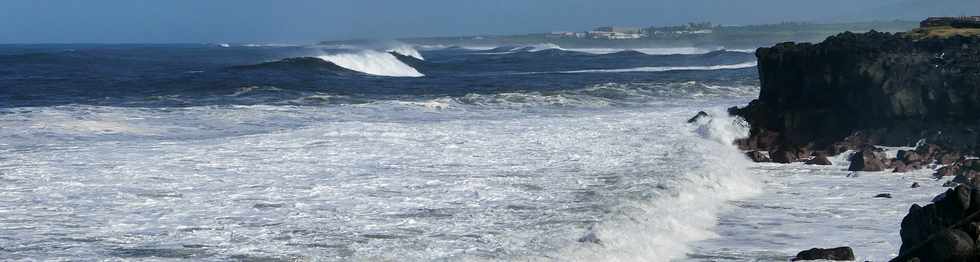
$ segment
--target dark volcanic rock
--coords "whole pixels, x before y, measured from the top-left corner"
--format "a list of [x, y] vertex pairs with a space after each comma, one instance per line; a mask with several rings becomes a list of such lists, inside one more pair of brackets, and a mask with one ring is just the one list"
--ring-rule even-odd
[[854, 256], [853, 251], [850, 247], [836, 247], [838, 248], [825, 249], [815, 248], [799, 252], [791, 261], [812, 260], [824, 260], [847, 261], [851, 261], [856, 260]]
[[980, 196], [980, 192], [965, 186], [958, 186], [937, 197], [934, 203], [923, 207], [914, 204], [903, 220], [900, 234], [903, 242], [900, 252], [904, 258], [918, 257], [921, 261], [975, 261], [979, 258], [976, 253], [977, 235], [976, 216], [972, 220], [968, 220], [973, 213], [980, 209], [980, 199], [974, 199]]
[[753, 149], [765, 151], [771, 149], [775, 149], [777, 144], [777, 140], [780, 136], [779, 133], [766, 130], [760, 130], [755, 133], [749, 137], [744, 139], [739, 139], [734, 142], [739, 146], [739, 148], [748, 150], [749, 149]]
[[881, 171], [888, 167], [888, 161], [887, 157], [881, 149], [872, 146], [868, 146], [853, 154], [849, 160], [850, 162], [849, 171]]
[[922, 156], [917, 153], [914, 151], [898, 150], [896, 159], [903, 162], [910, 162], [921, 161], [923, 160]]
[[817, 153], [813, 158], [806, 161], [805, 164], [812, 165], [832, 165], [831, 161], [828, 159], [826, 154], [822, 153]]
[[765, 154], [759, 151], [749, 151], [751, 152], [746, 152], [746, 154], [752, 161], [757, 162], [771, 162], [771, 159]]
[[769, 151], [769, 157], [772, 162], [781, 163], [790, 163], [798, 161], [798, 154], [791, 150], [783, 149], [778, 150]]
[[[861, 133], [865, 143], [893, 146], [909, 146], [923, 138], [929, 142], [957, 152], [972, 152], [976, 149], [980, 119], [980, 37], [952, 37], [945, 39], [913, 40], [898, 34], [872, 32], [861, 34], [845, 33], [834, 36], [819, 44], [799, 43], [785, 43], [757, 50], [762, 89], [759, 98], [743, 108], [732, 108], [730, 112], [743, 118], [751, 125], [750, 138], [738, 144], [746, 149], [768, 150], [774, 147], [812, 144], [814, 149], [825, 150], [830, 153], [840, 152], [842, 144], [836, 144], [852, 134]], [[844, 145], [855, 149], [853, 143]]]
[[896, 159], [892, 164], [894, 168], [893, 171], [895, 173], [901, 173], [910, 171], [910, 168], [903, 162], [899, 161]]

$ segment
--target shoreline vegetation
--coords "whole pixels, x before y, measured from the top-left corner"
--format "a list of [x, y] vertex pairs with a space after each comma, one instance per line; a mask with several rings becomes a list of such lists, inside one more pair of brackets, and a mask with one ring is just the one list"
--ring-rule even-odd
[[[865, 32], [873, 30], [887, 32], [902, 32], [918, 27], [918, 22], [899, 20], [881, 21], [842, 23], [813, 23], [787, 22], [776, 24], [752, 25], [716, 25], [709, 23], [693, 23], [682, 26], [668, 26], [643, 28], [650, 34], [634, 39], [613, 39], [582, 37], [583, 32], [543, 33], [536, 33], [513, 35], [479, 35], [448, 37], [425, 37], [396, 39], [399, 41], [415, 45], [476, 47], [493, 46], [551, 44], [569, 48], [633, 48], [666, 47], [714, 47], [721, 46], [734, 49], [751, 49], [789, 41], [816, 42], [840, 32]], [[346, 41], [322, 41], [322, 45], [357, 43], [358, 39]], [[565, 36], [571, 33], [580, 35], [571, 37]]]
[[[926, 206], [912, 205], [898, 230], [903, 243], [894, 261], [980, 261], [980, 161], [977, 157], [980, 146], [980, 38], [975, 27], [930, 26], [923, 22], [922, 28], [896, 33], [869, 32], [836, 34], [817, 44], [788, 42], [757, 50], [761, 88], [759, 97], [746, 106], [729, 108], [729, 113], [744, 118], [751, 127], [750, 136], [735, 142], [755, 162], [830, 164], [826, 157], [851, 152], [849, 171], [888, 172], [898, 173], [927, 168], [934, 170], [937, 182], [950, 188]], [[840, 260], [854, 259], [850, 248], [807, 250], [796, 257], [801, 260], [821, 259]], [[880, 146], [914, 148], [900, 151], [891, 159]], [[947, 19], [977, 19], [968, 17]]]

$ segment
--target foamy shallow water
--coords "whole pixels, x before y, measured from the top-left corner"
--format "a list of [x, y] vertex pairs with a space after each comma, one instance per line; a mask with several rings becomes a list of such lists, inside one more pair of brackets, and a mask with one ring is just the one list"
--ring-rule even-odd
[[[293, 260], [586, 260], [591, 258], [663, 260], [683, 257], [689, 242], [711, 238], [718, 205], [754, 192], [737, 168], [725, 171], [723, 167], [748, 164], [737, 151], [721, 142], [733, 136], [729, 123], [721, 120], [700, 126], [682, 123], [699, 108], [711, 107], [718, 111], [732, 102], [681, 99], [650, 103], [645, 106], [572, 109], [560, 107], [502, 108], [456, 104], [436, 107], [426, 106], [436, 101], [391, 102], [323, 107], [273, 106], [211, 106], [180, 108], [137, 108], [72, 105], [53, 107], [5, 109], [0, 118], [0, 255], [4, 259], [75, 260], [134, 259], [158, 260], [181, 259], [208, 260], [250, 259]], [[603, 246], [577, 241], [590, 234], [602, 239]]]
[[[745, 132], [723, 117], [695, 125], [683, 123], [697, 111], [708, 108], [718, 116], [727, 106], [745, 104], [745, 99], [671, 99], [625, 107], [541, 105], [522, 107], [515, 104], [460, 103], [459, 98], [416, 101], [379, 101], [366, 104], [316, 107], [264, 105], [169, 108], [137, 108], [72, 105], [51, 107], [5, 109], [0, 116], [0, 249], [1, 259], [76, 260], [312, 260], [407, 261], [462, 260], [607, 261], [734, 260], [783, 261], [802, 249], [851, 245], [862, 259], [885, 260], [898, 249], [898, 224], [911, 202], [926, 202], [943, 189], [924, 172], [906, 174], [866, 173], [847, 178], [846, 162], [835, 158], [836, 167], [752, 164], [726, 142]], [[877, 193], [893, 193], [894, 199], [871, 199]], [[579, 242], [583, 239], [598, 239], [601, 244]], [[923, 188], [909, 189], [911, 182], [919, 182]]]
[[[831, 159], [834, 166], [808, 166], [800, 163], [785, 165], [765, 163], [752, 165], [751, 171], [764, 185], [762, 194], [731, 202], [720, 215], [719, 225], [716, 230], [720, 237], [696, 243], [688, 261], [786, 261], [800, 251], [816, 247], [828, 248], [848, 245], [853, 248], [858, 261], [887, 261], [896, 256], [901, 244], [899, 232], [901, 221], [912, 204], [926, 205], [937, 195], [947, 190], [941, 186], [945, 181], [932, 178], [932, 169], [925, 169], [907, 173], [875, 172], [848, 172], [846, 153]], [[890, 193], [894, 198], [873, 198], [880, 193]], [[920, 188], [909, 188], [914, 183], [920, 183]]]

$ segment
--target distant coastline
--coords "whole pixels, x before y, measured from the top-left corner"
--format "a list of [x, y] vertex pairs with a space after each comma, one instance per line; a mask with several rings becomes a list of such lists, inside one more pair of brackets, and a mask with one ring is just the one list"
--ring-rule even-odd
[[[691, 25], [704, 27], [704, 24], [693, 24], [682, 26], [647, 27], [650, 33], [630, 39], [590, 38], [586, 29], [581, 32], [556, 32], [513, 35], [472, 35], [466, 36], [403, 38], [397, 40], [406, 43], [423, 46], [491, 47], [513, 45], [554, 44], [562, 47], [575, 48], [605, 47], [624, 48], [661, 47], [716, 47], [721, 46], [732, 49], [743, 49], [774, 45], [781, 42], [819, 42], [827, 37], [844, 31], [863, 32], [873, 30], [881, 32], [903, 32], [918, 27], [918, 21], [893, 20], [895, 21], [880, 21], [845, 23], [811, 23], [789, 22], [777, 24], [751, 25], [710, 25], [710, 29], [702, 30], [686, 30], [700, 33], [676, 34], [669, 30], [680, 30]], [[345, 40], [341, 41], [324, 41], [320, 44], [334, 45], [364, 42], [359, 40]], [[654, 33], [655, 29], [667, 33]], [[593, 30], [612, 27], [600, 27]]]

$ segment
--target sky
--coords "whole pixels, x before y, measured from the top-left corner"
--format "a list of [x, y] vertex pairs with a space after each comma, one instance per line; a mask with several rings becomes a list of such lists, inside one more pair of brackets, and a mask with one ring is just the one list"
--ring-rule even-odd
[[391, 39], [405, 37], [532, 33], [558, 31], [582, 31], [602, 25], [632, 26], [671, 25], [697, 21], [708, 21], [730, 25], [806, 21], [822, 22], [839, 18], [858, 10], [865, 10], [909, 0], [602, 0], [304, 0], [1, 0], [0, 5], [0, 43], [306, 43], [323, 40], [364, 39]]

